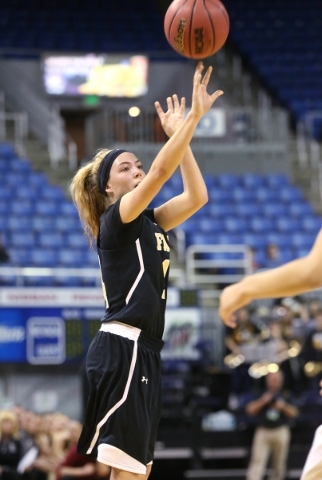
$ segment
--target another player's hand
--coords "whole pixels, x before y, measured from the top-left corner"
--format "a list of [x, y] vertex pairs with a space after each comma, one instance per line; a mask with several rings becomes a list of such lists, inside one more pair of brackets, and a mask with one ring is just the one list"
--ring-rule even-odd
[[175, 132], [182, 124], [184, 120], [185, 104], [185, 100], [184, 96], [179, 104], [178, 96], [176, 94], [171, 97], [167, 97], [167, 101], [168, 111], [164, 112], [159, 102], [155, 102], [155, 107], [163, 128], [168, 137], [171, 137]]
[[242, 289], [241, 283], [236, 283], [225, 288], [222, 292], [219, 299], [219, 315], [225, 325], [232, 328], [236, 328], [236, 317], [234, 312], [238, 310], [242, 307], [250, 303], [251, 299], [246, 296]]
[[211, 75], [212, 71], [212, 67], [208, 67], [208, 68], [203, 78], [202, 77], [202, 73], [204, 66], [202, 62], [198, 62], [194, 76], [193, 86], [192, 103], [191, 112], [195, 114], [200, 119], [212, 106], [216, 99], [224, 93], [221, 89], [217, 91], [211, 95], [207, 93], [207, 88]]

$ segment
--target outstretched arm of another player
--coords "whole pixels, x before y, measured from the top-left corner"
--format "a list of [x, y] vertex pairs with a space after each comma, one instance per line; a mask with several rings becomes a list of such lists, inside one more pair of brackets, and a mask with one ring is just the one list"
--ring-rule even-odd
[[263, 298], [274, 298], [297, 295], [322, 286], [322, 229], [318, 235], [312, 248], [307, 256], [290, 262], [274, 269], [248, 276], [239, 282], [225, 288], [221, 294], [220, 299], [219, 315], [225, 324], [231, 327], [236, 327], [234, 314], [238, 309], [256, 299]]

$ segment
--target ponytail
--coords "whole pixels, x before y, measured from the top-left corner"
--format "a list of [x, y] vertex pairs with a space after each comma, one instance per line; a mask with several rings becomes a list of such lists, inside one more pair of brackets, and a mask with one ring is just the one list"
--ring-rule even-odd
[[100, 217], [104, 212], [110, 203], [109, 198], [100, 193], [97, 181], [97, 176], [99, 167], [103, 159], [110, 150], [104, 149], [100, 149], [96, 154], [93, 160], [82, 167], [77, 171], [73, 178], [70, 186], [70, 190], [73, 201], [77, 209], [87, 237], [91, 246], [96, 242], [98, 236], [99, 230]]

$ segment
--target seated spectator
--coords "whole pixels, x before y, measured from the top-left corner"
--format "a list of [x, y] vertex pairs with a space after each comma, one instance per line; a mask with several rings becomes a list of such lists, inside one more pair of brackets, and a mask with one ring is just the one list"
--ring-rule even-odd
[[3, 244], [2, 238], [2, 234], [0, 232], [0, 264], [4, 263], [9, 262], [10, 258], [10, 257]]
[[268, 269], [274, 268], [281, 265], [285, 263], [281, 256], [281, 254], [279, 248], [276, 244], [270, 243], [269, 243], [266, 248], [266, 259], [264, 265], [263, 263], [263, 268]]
[[[252, 386], [252, 380], [248, 373], [249, 366], [250, 366], [249, 362], [245, 361], [243, 348], [247, 345], [261, 342], [260, 341], [260, 330], [251, 322], [250, 315], [248, 308], [241, 308], [236, 314], [237, 325], [235, 329], [226, 328], [225, 344], [228, 350], [228, 354], [225, 361], [228, 361], [229, 366], [233, 367], [231, 385], [231, 394], [239, 394], [249, 390]], [[236, 357], [237, 361], [239, 356], [240, 360], [240, 365], [234, 365], [234, 360]], [[231, 358], [233, 361], [230, 363]]]
[[[311, 379], [310, 384], [311, 388], [318, 388], [318, 375], [322, 370], [322, 308], [315, 313], [314, 323], [314, 327], [307, 337], [304, 344], [302, 352], [302, 356], [304, 363], [304, 369]], [[307, 370], [307, 364], [310, 363], [312, 370], [310, 371]]]
[[275, 373], [269, 373], [266, 377], [266, 390], [255, 399], [246, 404], [245, 410], [248, 415], [257, 417], [257, 425], [254, 436], [251, 449], [251, 456], [246, 478], [248, 480], [263, 480], [270, 455], [272, 472], [269, 478], [272, 480], [284, 480], [291, 434], [290, 427], [290, 422], [297, 417], [299, 413], [297, 408], [293, 403], [291, 399], [283, 389], [284, 379], [282, 372], [279, 371]]
[[22, 455], [19, 437], [19, 429], [17, 417], [14, 412], [4, 410], [0, 412], [0, 480], [15, 480], [20, 478], [20, 475], [18, 474], [17, 467]]
[[70, 432], [70, 438], [71, 444], [64, 459], [60, 464], [56, 472], [56, 480], [71, 480], [75, 478], [82, 478], [82, 480], [98, 480], [98, 478], [106, 479], [109, 477], [110, 467], [97, 462], [95, 458], [83, 454], [77, 453], [77, 442], [81, 433], [82, 425], [76, 421], [72, 421], [69, 426]]

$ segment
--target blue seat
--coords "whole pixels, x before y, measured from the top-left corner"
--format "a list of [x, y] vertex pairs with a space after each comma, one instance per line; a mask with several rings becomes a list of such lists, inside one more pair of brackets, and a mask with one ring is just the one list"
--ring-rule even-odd
[[86, 252], [84, 252], [84, 259], [85, 265], [91, 268], [97, 268], [99, 267], [99, 263], [97, 251], [91, 250], [93, 249], [88, 249], [88, 251]]
[[32, 217], [31, 221], [32, 229], [36, 232], [53, 232], [55, 229], [55, 219], [52, 217], [48, 217], [44, 215], [36, 215]]
[[10, 203], [9, 199], [5, 200], [1, 200], [0, 198], [0, 215], [4, 216], [9, 214], [11, 207], [11, 201]]
[[18, 159], [12, 159], [10, 162], [10, 168], [11, 172], [14, 172], [22, 174], [29, 174], [31, 171], [31, 166], [29, 160], [25, 159], [21, 159], [16, 158]]
[[73, 248], [65, 248], [58, 251], [58, 259], [59, 265], [66, 267], [72, 267], [76, 268], [83, 267], [84, 263], [84, 251], [82, 250], [77, 249]]
[[191, 217], [181, 224], [178, 228], [179, 228], [185, 232], [187, 234], [191, 232], [197, 232], [198, 230], [199, 223], [198, 220], [193, 217]]
[[232, 191], [228, 189], [226, 190], [222, 188], [214, 188], [209, 191], [208, 192], [209, 201], [211, 202], [222, 203], [229, 203], [233, 202]]
[[254, 202], [255, 198], [255, 193], [253, 190], [247, 189], [243, 187], [237, 187], [232, 189], [232, 197], [235, 202]]
[[39, 194], [37, 190], [30, 188], [30, 186], [22, 186], [18, 188], [15, 193], [15, 196], [23, 201], [28, 200], [36, 200], [38, 197], [39, 199]]
[[223, 229], [223, 221], [217, 219], [211, 218], [201, 218], [198, 223], [199, 231], [205, 233], [214, 233]]
[[294, 247], [298, 249], [311, 249], [315, 240], [316, 236], [314, 234], [302, 232], [299, 232], [292, 235], [290, 241], [291, 239], [291, 243], [292, 247]]
[[274, 203], [270, 203], [264, 204], [262, 205], [263, 215], [266, 217], [271, 217], [275, 218], [279, 216], [280, 215], [287, 215], [289, 206], [283, 204], [280, 202], [272, 202]]
[[33, 265], [37, 267], [50, 267], [52, 268], [57, 267], [58, 261], [58, 252], [59, 251], [54, 248], [43, 248], [39, 249], [33, 249], [30, 253], [30, 257], [32, 264]]
[[215, 242], [215, 238], [216, 238], [215, 234], [207, 233], [201, 234], [203, 233], [193, 232], [195, 233], [190, 233], [186, 238], [186, 244], [187, 246], [192, 245], [213, 245]]
[[10, 257], [10, 263], [15, 266], [22, 267], [28, 266], [31, 265], [30, 254], [30, 247], [26, 248], [22, 247], [17, 247], [16, 246], [8, 248], [8, 252]]
[[248, 188], [255, 189], [263, 185], [264, 181], [263, 177], [261, 175], [249, 173], [250, 174], [246, 174], [242, 175], [241, 179], [241, 183], [246, 187]]
[[300, 189], [294, 186], [289, 186], [288, 185], [281, 187], [279, 190], [279, 196], [282, 201], [286, 203], [289, 202], [289, 203], [298, 202], [299, 200], [303, 200], [303, 195]]
[[16, 190], [25, 184], [27, 181], [28, 176], [18, 172], [16, 173], [8, 173], [6, 176], [6, 181], [7, 185], [12, 187]]
[[216, 177], [216, 181], [221, 188], [233, 188], [240, 184], [240, 180], [238, 176], [233, 174], [221, 174]]
[[2, 185], [0, 189], [0, 201], [5, 200], [9, 200], [11, 201], [14, 197], [14, 190], [8, 186], [4, 185]]
[[58, 202], [51, 200], [38, 200], [35, 204], [35, 213], [39, 215], [59, 215], [61, 210], [61, 206], [60, 202]]
[[11, 208], [10, 206], [11, 214], [29, 215], [29, 216], [33, 214], [35, 209], [35, 204], [33, 201], [29, 200], [24, 200], [23, 202], [20, 200], [13, 200], [11, 203]]
[[266, 236], [264, 234], [254, 233], [250, 233], [248, 232], [242, 235], [242, 243], [250, 247], [257, 249], [262, 249], [266, 246], [267, 242]]
[[79, 218], [78, 212], [73, 202], [65, 202], [67, 201], [60, 203], [60, 211], [62, 215], [74, 215], [78, 217]]
[[241, 234], [249, 230], [249, 222], [244, 219], [238, 217], [234, 217], [232, 216], [230, 217], [226, 217], [224, 220], [224, 227], [227, 232], [232, 233], [237, 233]]
[[287, 176], [283, 174], [269, 174], [265, 176], [265, 181], [266, 185], [270, 188], [278, 188], [289, 184], [289, 181]]
[[274, 226], [274, 225], [273, 221], [269, 218], [257, 216], [250, 219], [249, 221], [251, 229], [254, 232], [269, 232], [273, 230]]
[[9, 217], [6, 215], [0, 214], [0, 233], [8, 230], [9, 226]]
[[272, 244], [276, 244], [279, 248], [286, 248], [290, 246], [291, 237], [289, 234], [273, 232], [268, 232], [266, 235], [267, 244], [272, 243]]
[[208, 208], [208, 212], [209, 216], [214, 217], [224, 217], [230, 215], [234, 215], [236, 212], [236, 206], [234, 205], [223, 203], [210, 203]]
[[303, 231], [317, 234], [321, 228], [322, 226], [322, 220], [320, 217], [316, 216], [308, 216], [301, 219], [301, 226], [303, 230]]
[[221, 233], [217, 235], [216, 239], [216, 243], [220, 244], [235, 245], [242, 245], [243, 243], [243, 237], [241, 234], [237, 233]]
[[294, 203], [289, 204], [289, 214], [295, 217], [301, 217], [309, 215], [313, 215], [313, 210], [312, 206], [308, 203], [304, 202], [298, 202]]
[[66, 216], [61, 216], [54, 219], [54, 228], [58, 231], [64, 233], [81, 233], [83, 232], [83, 228], [80, 221], [79, 217], [74, 215], [70, 215]]
[[31, 172], [29, 176], [28, 177], [28, 184], [30, 187], [38, 189], [39, 188], [44, 188], [47, 184], [48, 186], [48, 181], [47, 177], [44, 173], [40, 172]]
[[10, 242], [11, 246], [23, 248], [35, 247], [35, 241], [34, 234], [30, 232], [26, 233], [25, 233], [19, 232], [21, 233], [12, 233], [10, 236]]
[[41, 189], [40, 191], [41, 195], [41, 199], [49, 200], [53, 200], [54, 201], [59, 202], [65, 199], [65, 197], [62, 188], [55, 186], [45, 186], [47, 187]]
[[61, 233], [57, 232], [53, 232], [47, 233], [40, 232], [38, 235], [38, 242], [37, 242], [40, 247], [47, 248], [59, 248], [64, 246], [65, 245], [65, 241], [64, 237]]
[[8, 227], [11, 232], [31, 232], [32, 229], [31, 218], [32, 217], [20, 215], [16, 215], [14, 216], [10, 216], [8, 220]]
[[235, 207], [236, 215], [238, 215], [244, 217], [250, 217], [259, 215], [263, 212], [262, 211], [263, 206], [257, 203], [251, 202], [247, 203], [237, 203]]
[[78, 249], [87, 250], [89, 247], [88, 241], [84, 234], [82, 233], [70, 233], [66, 235], [66, 247], [76, 248]]
[[283, 232], [297, 232], [300, 228], [301, 227], [300, 222], [297, 218], [290, 217], [278, 216], [275, 221], [275, 225], [278, 231]]
[[0, 158], [9, 159], [11, 159], [15, 157], [15, 151], [13, 145], [8, 143], [2, 142], [0, 144]]
[[259, 187], [255, 192], [255, 197], [256, 201], [263, 202], [263, 203], [268, 202], [277, 202], [280, 200], [279, 191], [270, 189], [271, 188], [265, 187]]

